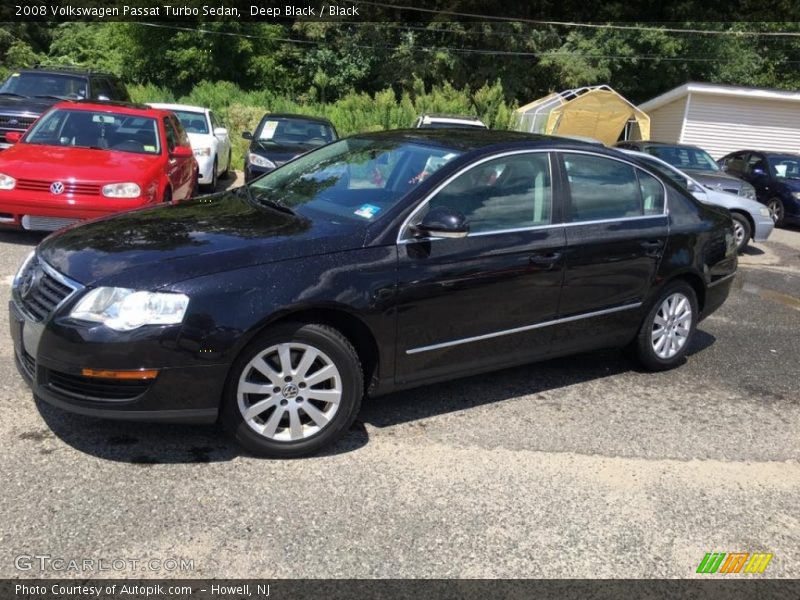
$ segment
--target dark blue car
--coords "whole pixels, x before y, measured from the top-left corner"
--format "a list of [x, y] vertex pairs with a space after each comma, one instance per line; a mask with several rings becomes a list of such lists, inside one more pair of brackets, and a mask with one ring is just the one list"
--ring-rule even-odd
[[768, 207], [777, 226], [785, 224], [800, 224], [800, 154], [742, 150], [727, 155], [717, 162], [726, 172], [750, 182], [756, 188], [757, 200]]

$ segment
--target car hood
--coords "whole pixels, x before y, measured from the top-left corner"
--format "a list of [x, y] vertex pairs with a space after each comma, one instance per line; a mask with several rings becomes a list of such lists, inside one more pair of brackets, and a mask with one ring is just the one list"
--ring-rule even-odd
[[730, 209], [736, 209], [745, 210], [751, 214], [760, 216], [760, 210], [765, 206], [757, 202], [732, 193], [710, 189], [706, 189], [704, 202], [724, 207]]
[[704, 185], [716, 189], [734, 189], [739, 190], [746, 182], [723, 172], [713, 172], [699, 170], [683, 169], [684, 172], [690, 175], [695, 179]]
[[0, 95], [0, 112], [10, 112], [22, 114], [25, 113], [40, 114], [58, 102], [62, 101], [61, 99], [51, 98], [40, 98], [26, 97], [6, 96]]
[[307, 145], [282, 145], [268, 144], [257, 140], [250, 146], [250, 151], [257, 154], [265, 157], [276, 163], [282, 163], [313, 149], [317, 146]]
[[0, 171], [15, 178], [45, 179], [49, 181], [66, 180], [108, 182], [137, 181], [141, 179], [142, 170], [147, 170], [159, 160], [159, 156], [107, 150], [95, 150], [84, 148], [53, 146], [23, 143], [19, 143], [0, 153]]
[[314, 220], [254, 204], [238, 191], [199, 197], [179, 204], [151, 207], [93, 221], [57, 232], [43, 241], [38, 248], [39, 256], [56, 270], [85, 285], [104, 285], [142, 289], [155, 289], [184, 280], [228, 270], [317, 254], [354, 249], [363, 246], [364, 226], [358, 223], [340, 224], [325, 220]]

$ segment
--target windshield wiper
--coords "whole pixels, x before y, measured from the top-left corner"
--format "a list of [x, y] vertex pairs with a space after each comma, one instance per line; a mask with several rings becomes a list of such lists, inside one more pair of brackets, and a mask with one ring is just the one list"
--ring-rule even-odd
[[37, 98], [48, 99], [63, 100], [67, 98], [64, 96], [41, 94], [43, 95], [35, 95], [32, 97]]
[[16, 97], [24, 98], [28, 97], [28, 96], [21, 94], [10, 92], [0, 92], [0, 95]]
[[261, 193], [255, 193], [251, 186], [244, 185], [239, 189], [238, 193], [242, 194], [242, 190], [247, 199], [253, 203], [264, 205], [284, 213], [292, 215], [298, 214], [291, 208], [281, 203], [267, 197], [265, 194], [268, 190], [257, 190]]

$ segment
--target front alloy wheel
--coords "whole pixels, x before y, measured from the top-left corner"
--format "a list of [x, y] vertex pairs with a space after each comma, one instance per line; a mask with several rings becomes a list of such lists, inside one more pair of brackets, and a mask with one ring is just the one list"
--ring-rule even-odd
[[699, 315], [699, 310], [695, 291], [686, 281], [676, 281], [667, 285], [651, 306], [650, 310], [640, 326], [639, 332], [629, 348], [641, 364], [649, 370], [658, 371], [670, 369], [682, 363], [693, 336]]
[[738, 213], [732, 213], [734, 240], [735, 240], [737, 252], [741, 253], [748, 245], [751, 235], [751, 229], [750, 224], [746, 217]]
[[223, 423], [234, 435], [239, 443], [254, 454], [270, 457], [297, 457], [312, 454], [331, 443], [345, 433], [356, 417], [364, 391], [362, 370], [357, 353], [349, 341], [337, 330], [327, 325], [288, 323], [279, 326], [258, 337], [240, 356], [234, 364], [228, 381], [222, 415]]
[[778, 198], [774, 198], [768, 201], [767, 206], [769, 210], [776, 227], [782, 225], [784, 218], [784, 207], [782, 201]]

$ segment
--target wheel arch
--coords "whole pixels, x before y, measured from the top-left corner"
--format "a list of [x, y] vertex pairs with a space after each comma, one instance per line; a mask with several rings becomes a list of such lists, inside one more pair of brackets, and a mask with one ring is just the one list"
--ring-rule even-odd
[[323, 306], [324, 307], [305, 307], [283, 312], [258, 326], [248, 333], [247, 340], [237, 352], [237, 356], [256, 338], [272, 327], [285, 323], [321, 324], [335, 328], [352, 344], [359, 358], [363, 372], [365, 388], [365, 393], [378, 380], [380, 361], [379, 347], [375, 336], [370, 328], [357, 316], [343, 308]]
[[698, 309], [702, 312], [704, 309], [706, 297], [706, 293], [705, 284], [701, 276], [693, 272], [688, 271], [677, 274], [664, 282], [664, 286], [677, 281], [683, 281], [689, 284], [694, 291], [697, 299]]
[[750, 213], [742, 209], [733, 208], [729, 210], [732, 214], [736, 214], [741, 216], [745, 218], [749, 224], [750, 228], [750, 239], [753, 239], [755, 232], [755, 223], [754, 219]]

